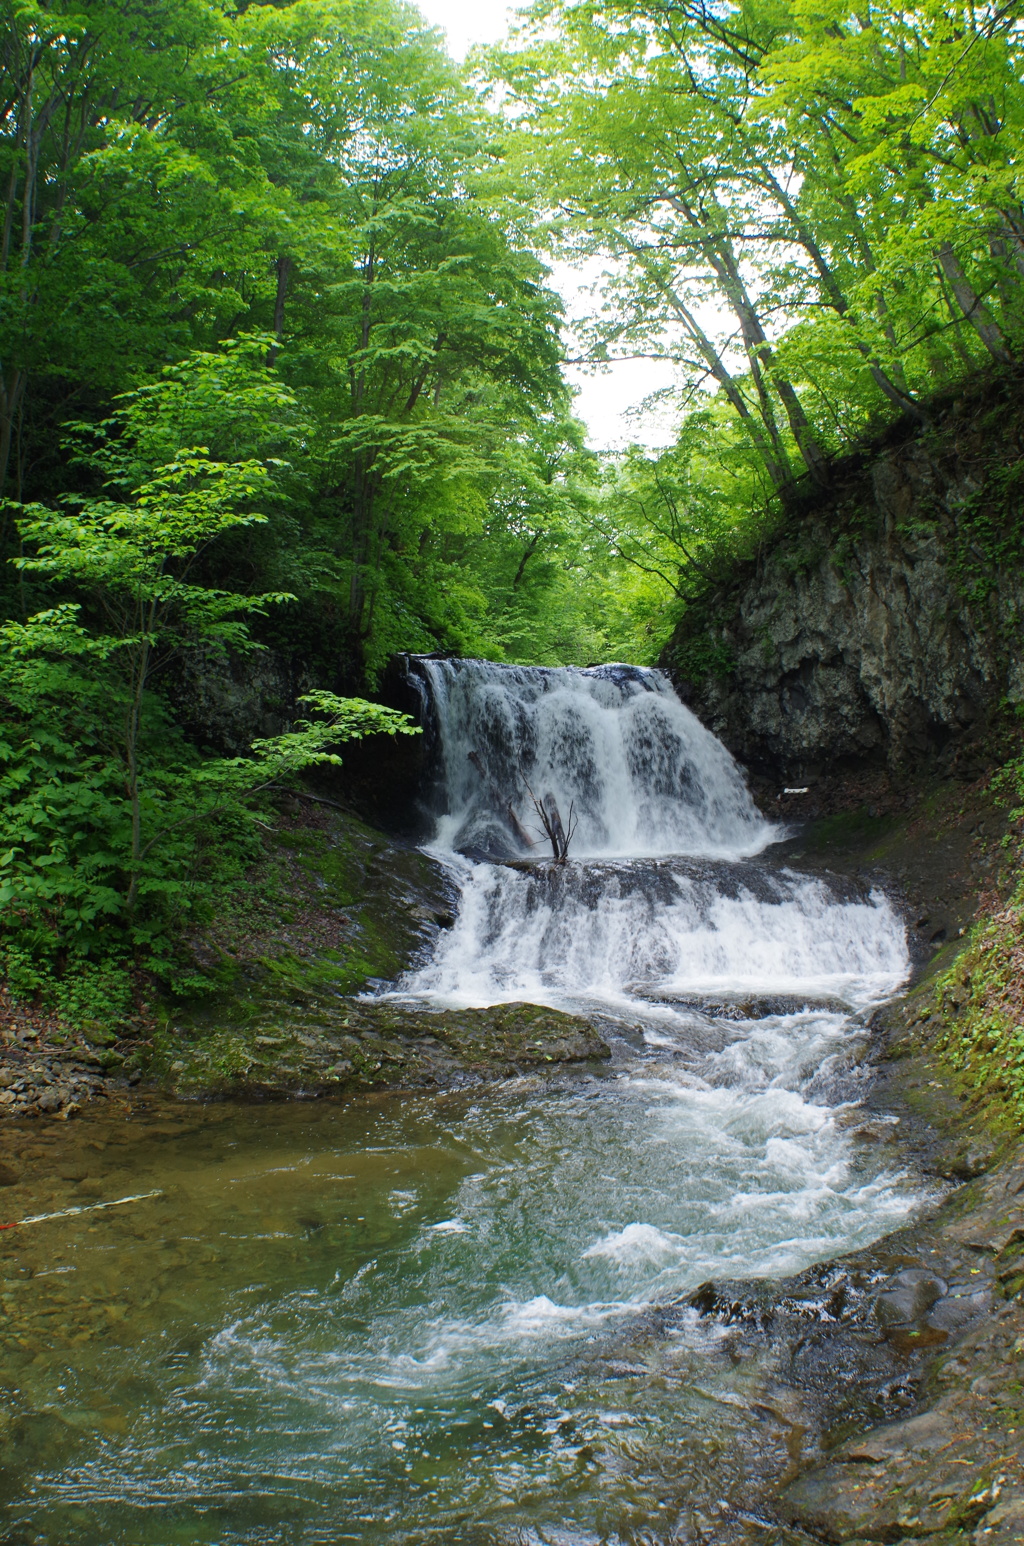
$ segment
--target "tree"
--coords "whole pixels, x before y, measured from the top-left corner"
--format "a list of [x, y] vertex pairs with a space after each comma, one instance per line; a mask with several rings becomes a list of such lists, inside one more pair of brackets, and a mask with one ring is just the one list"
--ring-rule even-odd
[[131, 384], [132, 375], [158, 368], [172, 354], [186, 352], [200, 329], [228, 325], [245, 305], [246, 276], [261, 248], [267, 189], [262, 169], [217, 119], [239, 78], [233, 23], [206, 0], [164, 0], [141, 11], [134, 0], [90, 0], [86, 6], [6, 2], [2, 37], [3, 105], [0, 115], [0, 172], [6, 196], [0, 255], [0, 490], [21, 499], [39, 461], [47, 459], [47, 439], [72, 407]]
[[[200, 832], [219, 818], [243, 819], [247, 801], [313, 763], [338, 760], [334, 746], [371, 731], [412, 732], [408, 718], [379, 705], [317, 691], [304, 700], [320, 715], [281, 737], [256, 743], [251, 758], [203, 759], [181, 739], [158, 685], [159, 672], [182, 649], [253, 651], [248, 621], [291, 597], [284, 593], [245, 595], [199, 581], [200, 562], [225, 534], [262, 525], [276, 464], [263, 460], [213, 461], [206, 446], [186, 447], [135, 484], [132, 474], [166, 452], [182, 419], [202, 411], [202, 390], [194, 401], [182, 400], [182, 370], [169, 370], [159, 383], [129, 395], [95, 437], [92, 462], [108, 474], [109, 495], [68, 497], [59, 510], [30, 505], [18, 523], [29, 550], [17, 567], [79, 597], [0, 627], [0, 758], [5, 805], [0, 840], [0, 896], [10, 932], [40, 952], [89, 954], [103, 922], [118, 924], [122, 943], [160, 957], [168, 922], [188, 890], [181, 862]], [[197, 383], [220, 379], [217, 429], [246, 422], [252, 435], [268, 407], [269, 372], [225, 390], [238, 354], [225, 362], [210, 356], [189, 362]], [[279, 389], [269, 400], [287, 409], [293, 399]]]
[[[833, 3], [814, 9], [748, 0], [710, 8], [698, 0], [638, 0], [598, 7], [570, 1], [536, 6], [517, 46], [497, 56], [494, 68], [518, 127], [519, 164], [549, 218], [552, 243], [569, 256], [606, 258], [605, 307], [589, 329], [593, 356], [644, 352], [678, 360], [689, 404], [706, 383], [716, 386], [743, 426], [770, 487], [784, 487], [799, 469], [820, 478], [824, 453], [857, 436], [881, 410], [926, 418], [921, 402], [939, 369], [948, 375], [1009, 354], [1022, 331], [1021, 200], [1016, 168], [1024, 103], [1021, 30], [1011, 11], [925, 6], [908, 13], [879, 6], [855, 15]], [[820, 328], [844, 375], [822, 389]]]

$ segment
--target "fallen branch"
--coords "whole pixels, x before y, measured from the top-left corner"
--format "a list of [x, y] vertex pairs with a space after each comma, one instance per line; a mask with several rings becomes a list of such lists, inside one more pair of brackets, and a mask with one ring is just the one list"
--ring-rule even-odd
[[94, 1211], [117, 1207], [163, 1195], [163, 1190], [157, 1189], [147, 1192], [128, 1196], [108, 1201], [82, 1205], [76, 1205], [53, 1212], [31, 1216], [8, 1223], [0, 1224], [0, 1230], [6, 1230], [58, 1219], [71, 1217]]
[[569, 846], [579, 820], [574, 815], [574, 802], [571, 801], [568, 818], [568, 831], [563, 825], [558, 807], [553, 795], [548, 793], [539, 800], [523, 775], [524, 785], [552, 848], [555, 863], [564, 864], [568, 858]]

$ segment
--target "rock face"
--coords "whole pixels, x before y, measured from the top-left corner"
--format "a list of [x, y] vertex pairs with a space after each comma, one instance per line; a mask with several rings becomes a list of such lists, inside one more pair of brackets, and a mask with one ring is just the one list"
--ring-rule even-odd
[[662, 658], [684, 697], [742, 762], [760, 772], [795, 782], [829, 769], [874, 762], [898, 770], [948, 753], [984, 730], [1001, 699], [1024, 700], [1024, 545], [1019, 489], [1024, 447], [1024, 422], [1010, 382], [986, 386], [972, 402], [959, 402], [931, 432], [876, 449], [855, 467], [838, 468], [833, 488], [789, 516], [758, 558], [734, 574], [727, 586], [691, 605]]
[[[165, 685], [181, 727], [193, 743], [227, 756], [246, 755], [254, 739], [281, 734], [306, 712], [299, 699], [314, 688], [325, 688], [343, 695], [367, 695], [364, 687], [346, 677], [340, 661], [329, 664], [305, 661], [299, 653], [269, 648], [246, 654], [219, 654], [197, 647], [173, 661]], [[365, 818], [394, 832], [421, 839], [426, 824], [415, 803], [430, 759], [427, 737], [378, 734], [345, 745], [341, 768], [321, 768], [317, 775], [318, 788], [356, 808]], [[404, 657], [394, 657], [371, 697], [422, 722], [422, 699], [408, 679]]]

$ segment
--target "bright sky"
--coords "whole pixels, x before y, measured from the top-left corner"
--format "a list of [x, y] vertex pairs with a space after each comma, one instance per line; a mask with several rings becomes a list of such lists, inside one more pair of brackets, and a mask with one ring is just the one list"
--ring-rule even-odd
[[[568, 372], [571, 383], [579, 390], [574, 409], [588, 426], [591, 443], [598, 449], [613, 449], [637, 440], [652, 445], [667, 445], [673, 438], [673, 414], [669, 408], [635, 417], [628, 413], [653, 392], [673, 385], [672, 367], [651, 361], [629, 361], [592, 373], [573, 367]], [[516, 7], [501, 0], [413, 0], [423, 16], [446, 33], [449, 51], [456, 59], [463, 59], [473, 44], [490, 44], [503, 38]], [[593, 303], [578, 274], [561, 264], [553, 275], [553, 282], [565, 298], [569, 317], [585, 315]]]

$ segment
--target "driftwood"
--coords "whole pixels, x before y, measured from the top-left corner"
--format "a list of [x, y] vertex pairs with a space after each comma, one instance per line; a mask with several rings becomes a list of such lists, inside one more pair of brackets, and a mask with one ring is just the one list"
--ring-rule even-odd
[[570, 804], [567, 823], [564, 827], [554, 796], [548, 793], [538, 799], [524, 777], [524, 783], [527, 793], [540, 821], [545, 834], [551, 845], [554, 861], [559, 864], [564, 864], [568, 858], [569, 846], [578, 822], [574, 814], [574, 803]]
[[[529, 784], [520, 765], [520, 774], [528, 797], [540, 821], [543, 832], [551, 846], [554, 862], [564, 864], [568, 857], [569, 847], [578, 822], [574, 812], [574, 803], [570, 804], [567, 821], [564, 825], [554, 796], [549, 792], [538, 799]], [[479, 753], [474, 750], [469, 752], [468, 758], [487, 786], [496, 808], [505, 814], [515, 836], [527, 847], [534, 847], [535, 841], [515, 813], [511, 800], [505, 800], [493, 779], [491, 778]]]

